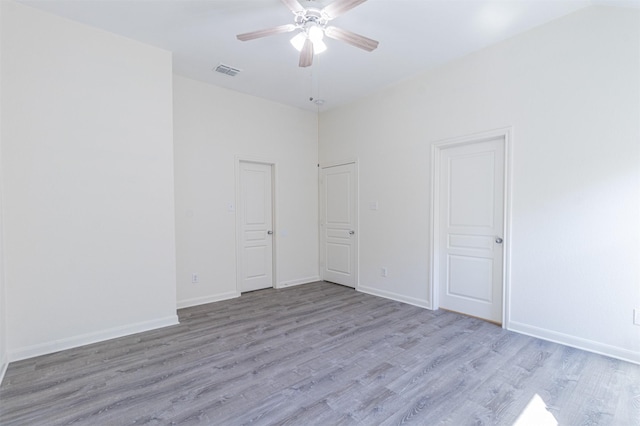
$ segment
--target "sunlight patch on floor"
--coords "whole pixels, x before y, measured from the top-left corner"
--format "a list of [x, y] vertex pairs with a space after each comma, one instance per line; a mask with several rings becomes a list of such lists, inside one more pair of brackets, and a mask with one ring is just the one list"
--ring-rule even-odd
[[558, 422], [552, 414], [548, 411], [545, 403], [541, 397], [536, 393], [529, 402], [514, 424], [514, 426], [557, 426]]

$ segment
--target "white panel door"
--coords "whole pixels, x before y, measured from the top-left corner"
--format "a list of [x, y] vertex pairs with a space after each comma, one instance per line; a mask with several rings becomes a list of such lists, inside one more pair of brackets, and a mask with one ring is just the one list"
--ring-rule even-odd
[[324, 280], [355, 288], [357, 272], [357, 239], [356, 233], [357, 219], [356, 201], [357, 195], [357, 180], [355, 164], [351, 163], [342, 165], [322, 168], [320, 177], [321, 199], [320, 225], [321, 231], [321, 272]]
[[440, 307], [474, 316], [498, 323], [502, 323], [503, 267], [504, 173], [504, 137], [445, 148], [440, 151], [439, 222], [439, 255]]
[[238, 206], [240, 225], [239, 233], [242, 246], [239, 273], [241, 274], [240, 291], [244, 292], [273, 287], [273, 269], [272, 184], [272, 165], [246, 162], [240, 162], [240, 198], [238, 202]]

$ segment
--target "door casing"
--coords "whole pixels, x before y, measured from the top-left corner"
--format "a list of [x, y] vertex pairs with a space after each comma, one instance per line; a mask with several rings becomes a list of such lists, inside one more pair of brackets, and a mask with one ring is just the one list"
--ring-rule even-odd
[[430, 279], [431, 307], [434, 311], [439, 308], [440, 256], [440, 204], [440, 155], [442, 150], [457, 146], [471, 144], [494, 138], [503, 138], [504, 144], [504, 159], [503, 216], [504, 220], [503, 229], [503, 271], [502, 328], [509, 328], [510, 314], [510, 260], [511, 240], [510, 236], [511, 222], [511, 179], [512, 169], [511, 164], [513, 131], [511, 127], [507, 127], [439, 141], [432, 144], [431, 155], [431, 212], [430, 243], [431, 251], [430, 262], [431, 270]]

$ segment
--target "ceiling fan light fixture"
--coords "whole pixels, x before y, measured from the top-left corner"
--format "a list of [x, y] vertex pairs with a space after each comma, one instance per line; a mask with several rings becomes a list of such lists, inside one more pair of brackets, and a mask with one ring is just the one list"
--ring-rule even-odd
[[297, 51], [301, 51], [305, 42], [306, 38], [306, 34], [303, 32], [299, 32], [298, 34], [293, 37], [290, 41], [290, 42]]
[[314, 47], [314, 52], [315, 54], [319, 54], [327, 50], [327, 47], [325, 43], [321, 40], [314, 42], [312, 40]]
[[302, 31], [295, 36], [289, 41], [297, 51], [301, 51], [307, 38], [308, 38], [312, 41], [314, 49], [314, 54], [319, 54], [327, 50], [327, 45], [320, 39], [315, 41], [310, 36], [308, 37], [306, 32]]
[[310, 40], [314, 43], [321, 42], [324, 36], [324, 32], [322, 28], [316, 25], [312, 25], [308, 30], [308, 36]]

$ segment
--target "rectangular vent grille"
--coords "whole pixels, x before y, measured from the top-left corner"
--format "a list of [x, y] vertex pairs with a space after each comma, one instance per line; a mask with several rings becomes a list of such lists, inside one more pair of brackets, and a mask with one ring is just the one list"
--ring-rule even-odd
[[231, 76], [236, 76], [239, 72], [240, 74], [241, 70], [223, 64], [219, 64], [214, 70], [214, 71]]

